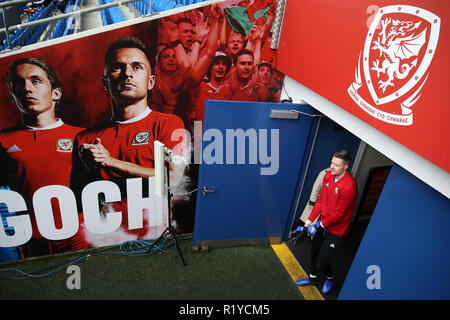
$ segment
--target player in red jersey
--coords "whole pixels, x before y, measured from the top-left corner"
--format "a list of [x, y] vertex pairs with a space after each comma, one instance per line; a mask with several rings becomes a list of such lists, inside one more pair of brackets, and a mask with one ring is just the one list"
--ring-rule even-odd
[[280, 98], [280, 91], [273, 85], [273, 81], [272, 77], [274, 72], [274, 70], [271, 64], [267, 62], [262, 62], [257, 66], [256, 77], [256, 81], [255, 90], [258, 94], [261, 100], [267, 102], [279, 102]]
[[231, 67], [232, 63], [230, 57], [221, 52], [217, 52], [212, 62], [209, 70], [207, 74], [207, 79], [210, 81], [202, 81], [199, 85], [195, 100], [192, 117], [194, 121], [203, 121], [205, 102], [207, 99], [212, 100], [231, 100], [231, 95], [232, 95], [230, 83], [224, 81]]
[[[85, 185], [89, 182], [99, 180], [109, 180], [115, 182], [122, 190], [126, 190], [126, 178], [138, 177], [147, 178], [154, 176], [154, 156], [153, 143], [156, 139], [173, 151], [176, 156], [184, 157], [186, 139], [183, 122], [177, 115], [165, 114], [150, 109], [147, 102], [148, 92], [153, 88], [155, 80], [145, 46], [139, 39], [132, 37], [124, 37], [118, 39], [109, 46], [105, 59], [105, 70], [103, 80], [104, 88], [111, 94], [112, 120], [86, 130], [77, 135], [74, 146], [77, 150], [73, 155], [73, 168], [71, 176], [71, 187], [79, 197]], [[134, 237], [143, 238], [148, 237], [150, 231], [145, 227], [131, 232], [127, 227], [127, 204], [122, 191], [122, 202], [114, 202], [113, 206], [116, 212], [120, 210], [124, 215], [122, 222], [122, 227], [119, 231], [124, 237], [119, 240], [130, 240]], [[118, 238], [113, 235], [104, 235], [106, 243], [109, 241], [116, 242]], [[172, 168], [182, 170], [182, 164], [177, 168]]]
[[[326, 279], [322, 289], [322, 293], [327, 293], [331, 291], [333, 284], [333, 273], [330, 263], [336, 251], [342, 244], [345, 235], [349, 232], [352, 215], [356, 204], [357, 188], [356, 182], [348, 171], [351, 155], [345, 150], [335, 152], [331, 161], [330, 171], [324, 176], [322, 188], [318, 199], [313, 208], [311, 213], [305, 223], [304, 227], [308, 229], [308, 233], [313, 236], [311, 248], [311, 267], [309, 278], [297, 280], [296, 284], [301, 286], [313, 284], [317, 276], [317, 271], [325, 273]], [[311, 223], [320, 215], [319, 221], [314, 225]]]
[[[50, 241], [44, 238], [39, 231], [36, 222], [36, 218], [33, 211], [32, 198], [35, 191], [44, 186], [51, 185], [59, 185], [68, 186], [71, 167], [71, 155], [74, 136], [83, 129], [66, 124], [60, 119], [56, 117], [55, 109], [62, 95], [61, 84], [55, 72], [45, 61], [34, 58], [23, 58], [13, 62], [8, 69], [7, 78], [7, 84], [12, 97], [19, 109], [22, 117], [22, 123], [14, 127], [1, 130], [0, 135], [0, 148], [4, 156], [2, 162], [7, 161], [10, 169], [14, 167], [14, 171], [7, 181], [0, 181], [1, 185], [7, 184], [24, 197], [31, 217], [33, 231], [32, 238], [28, 243], [22, 246], [22, 253], [24, 257], [49, 254], [66, 251], [86, 249], [87, 245], [81, 238], [79, 233], [68, 239]], [[58, 204], [53, 204], [53, 213], [56, 229], [62, 228], [62, 222]]]
[[236, 71], [235, 76], [231, 81], [232, 91], [232, 95], [231, 100], [244, 101], [259, 101], [261, 100], [258, 94], [255, 90], [255, 84], [252, 78], [254, 70], [254, 56], [252, 52], [244, 49], [237, 54], [235, 70]]

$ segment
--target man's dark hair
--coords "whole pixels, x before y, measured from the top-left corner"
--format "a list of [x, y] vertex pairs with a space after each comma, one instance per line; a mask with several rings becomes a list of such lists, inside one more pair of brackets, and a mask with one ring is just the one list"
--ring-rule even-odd
[[252, 57], [254, 61], [254, 56], [253, 52], [247, 49], [243, 49], [239, 51], [236, 55], [234, 59], [234, 64], [236, 64], [238, 59], [241, 55], [248, 55], [252, 56]]
[[[41, 59], [37, 58], [21, 58], [17, 60], [10, 64], [7, 73], [7, 85], [10, 93], [13, 94], [14, 85], [14, 81], [16, 81], [17, 69], [18, 66], [24, 64], [31, 64], [39, 67], [44, 71], [51, 86], [51, 89], [58, 89], [58, 88], [62, 91], [61, 87], [61, 83], [56, 73], [52, 67], [45, 61]], [[55, 104], [55, 109], [54, 111], [56, 116], [59, 117], [60, 112], [59, 105], [60, 99]]]
[[41, 68], [45, 72], [48, 79], [50, 83], [52, 89], [61, 88], [61, 84], [59, 79], [52, 67], [48, 63], [43, 60], [36, 58], [23, 58], [16, 60], [10, 65], [7, 72], [7, 85], [11, 94], [12, 92], [18, 66], [24, 64], [30, 64], [35, 65]]
[[347, 150], [339, 150], [341, 151], [336, 151], [333, 156], [335, 157], [343, 160], [345, 164], [349, 165], [350, 161], [351, 163], [352, 158], [350, 154]]
[[225, 63], [226, 67], [225, 75], [226, 74], [227, 74], [231, 68], [231, 58], [225, 55], [218, 55], [214, 57], [209, 69], [206, 75], [209, 80], [211, 80], [211, 74], [212, 68], [218, 61], [222, 61]]
[[262, 62], [258, 64], [257, 67], [258, 72], [261, 68], [261, 67], [266, 66], [269, 68], [271, 73], [273, 73], [273, 68], [271, 64], [267, 62]]
[[194, 26], [195, 25], [192, 21], [192, 20], [187, 17], [182, 17], [178, 19], [175, 22], [177, 25], [183, 22], [186, 23], [188, 23]]
[[159, 62], [161, 62], [161, 59], [160, 58], [163, 52], [169, 49], [175, 50], [175, 46], [171, 44], [164, 44], [157, 55], [157, 59], [155, 59]]
[[138, 49], [144, 53], [147, 58], [149, 62], [151, 67], [152, 73], [154, 72], [154, 59], [150, 56], [146, 46], [141, 40], [136, 37], [129, 36], [125, 36], [118, 39], [109, 45], [105, 55], [105, 66], [108, 64], [114, 51], [119, 49], [126, 48], [134, 48]]

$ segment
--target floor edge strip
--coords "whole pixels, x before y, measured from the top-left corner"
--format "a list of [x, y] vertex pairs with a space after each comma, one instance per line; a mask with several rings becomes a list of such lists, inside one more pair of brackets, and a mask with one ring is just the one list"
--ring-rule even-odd
[[[306, 278], [307, 275], [303, 269], [284, 242], [280, 244], [272, 244], [271, 246], [274, 251], [282, 263], [294, 282], [300, 278]], [[314, 285], [310, 285], [306, 286], [297, 286], [303, 296], [307, 300], [324, 300], [323, 296], [320, 293]]]

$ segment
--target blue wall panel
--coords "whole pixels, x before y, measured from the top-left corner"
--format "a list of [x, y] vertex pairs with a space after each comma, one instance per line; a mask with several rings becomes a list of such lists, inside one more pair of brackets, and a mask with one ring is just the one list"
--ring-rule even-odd
[[[303, 114], [297, 119], [271, 119], [271, 110], [289, 110], [293, 109], [310, 114], [314, 111], [309, 105], [209, 100], [206, 104], [203, 131], [202, 155], [204, 160], [200, 166], [194, 230], [194, 246], [200, 241], [218, 241], [258, 239], [270, 239], [277, 241], [287, 237], [288, 228], [293, 217], [293, 209], [296, 198], [296, 191], [299, 180], [304, 168], [302, 166], [311, 129], [312, 117]], [[233, 144], [233, 138], [227, 139], [227, 130], [233, 130], [254, 131], [267, 130], [270, 140], [263, 141], [260, 136], [254, 139], [253, 146], [258, 147], [258, 151], [250, 147], [250, 140], [246, 138], [244, 151], [246, 155], [246, 161], [242, 163], [224, 161], [230, 151], [231, 159], [237, 158], [238, 152], [237, 143]], [[266, 144], [270, 154], [278, 159], [277, 171], [269, 175], [262, 174], [261, 170], [268, 165], [261, 165], [261, 158], [252, 165], [249, 160], [249, 150], [253, 149], [257, 155]], [[213, 145], [228, 145], [230, 140], [232, 148], [217, 149], [215, 154], [221, 154], [222, 161], [212, 163], [205, 160], [205, 155], [209, 154]], [[202, 187], [217, 191], [203, 195]], [[271, 132], [278, 132], [279, 137], [272, 142]], [[217, 137], [205, 139], [205, 135], [215, 132]]]
[[[421, 181], [398, 165], [394, 165], [391, 171], [376, 208], [340, 293], [339, 299], [450, 299], [450, 231], [450, 200]], [[367, 270], [370, 265], [375, 265], [379, 267], [380, 288], [369, 289], [367, 284], [374, 284], [374, 273]]]

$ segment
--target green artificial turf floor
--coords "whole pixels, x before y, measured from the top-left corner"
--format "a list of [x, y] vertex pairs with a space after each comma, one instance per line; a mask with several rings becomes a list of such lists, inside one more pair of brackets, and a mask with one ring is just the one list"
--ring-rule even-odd
[[[127, 255], [119, 252], [118, 247], [113, 251], [90, 250], [82, 252], [27, 259], [14, 262], [0, 263], [0, 299], [62, 299], [66, 300], [99, 299], [103, 300], [116, 299], [195, 300], [303, 300], [302, 296], [270, 245], [218, 248], [211, 249], [208, 253], [192, 254], [192, 237], [179, 241], [187, 265], [183, 266], [180, 256], [175, 248], [166, 253], [154, 253], [150, 255]], [[68, 284], [76, 284], [74, 270], [68, 273], [67, 262], [86, 255], [91, 252], [91, 256], [74, 263], [79, 269], [79, 289], [69, 289]], [[28, 273], [49, 267], [40, 274], [51, 272], [47, 276], [39, 278], [22, 277], [17, 280], [10, 277], [20, 277], [20, 273], [4, 270], [8, 268], [16, 268]], [[61, 264], [59, 271], [54, 273], [57, 264]]]

